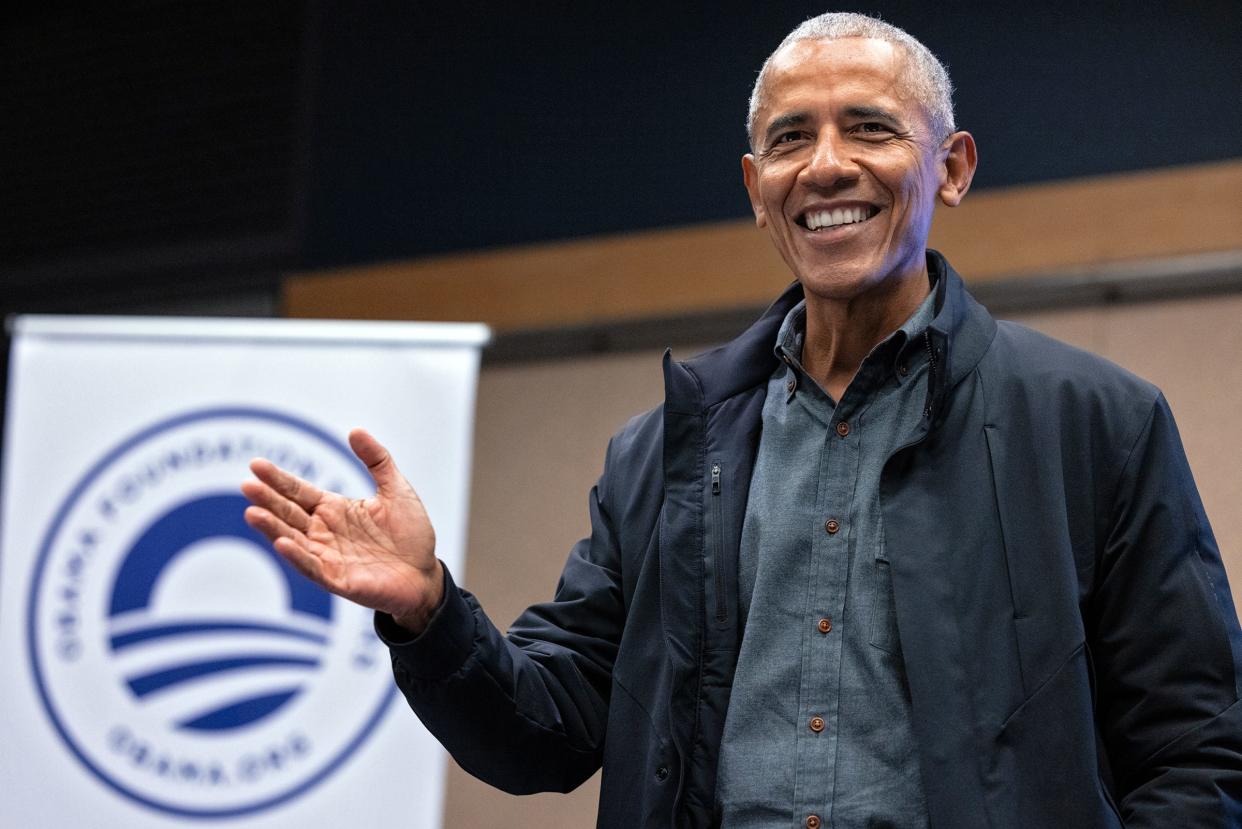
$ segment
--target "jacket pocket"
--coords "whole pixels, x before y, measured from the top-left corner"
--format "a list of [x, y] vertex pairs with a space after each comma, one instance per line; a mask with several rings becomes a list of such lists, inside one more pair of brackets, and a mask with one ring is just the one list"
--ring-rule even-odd
[[599, 827], [632, 827], [665, 825], [672, 813], [673, 802], [679, 787], [681, 770], [672, 747], [658, 736], [651, 716], [646, 707], [619, 681], [614, 678], [603, 757], [603, 773], [601, 781], [599, 816]]
[[1071, 826], [1083, 829], [1120, 829], [1123, 825], [1099, 778], [1094, 716], [1084, 645], [1080, 644], [1062, 663], [1002, 724], [996, 738], [997, 762], [996, 779], [1005, 783], [994, 806], [1010, 820], [998, 820], [999, 825], [1030, 826]]
[[718, 626], [728, 622], [723, 535], [722, 478], [722, 468], [720, 462], [712, 462], [710, 490], [711, 494], [711, 514], [713, 523], [710, 532], [712, 539], [712, 556], [715, 598], [714, 603], [714, 618]]
[[900, 643], [897, 625], [896, 609], [889, 560], [878, 557], [874, 560], [875, 574], [874, 596], [869, 625], [869, 641], [871, 645], [892, 654], [900, 653]]

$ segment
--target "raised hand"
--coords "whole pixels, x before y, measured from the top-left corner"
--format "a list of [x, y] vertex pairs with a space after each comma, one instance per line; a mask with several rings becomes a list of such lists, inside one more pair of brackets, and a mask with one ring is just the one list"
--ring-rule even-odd
[[272, 541], [275, 550], [306, 576], [329, 591], [357, 603], [391, 614], [398, 624], [416, 633], [422, 631], [443, 596], [443, 570], [435, 554], [435, 534], [420, 498], [398, 470], [387, 450], [366, 431], [358, 429], [349, 434], [350, 448], [367, 467], [377, 487], [374, 496], [356, 501], [322, 490], [263, 459], [252, 460], [250, 467], [257, 479], [244, 481], [240, 490], [253, 503], [245, 512], [245, 521]]

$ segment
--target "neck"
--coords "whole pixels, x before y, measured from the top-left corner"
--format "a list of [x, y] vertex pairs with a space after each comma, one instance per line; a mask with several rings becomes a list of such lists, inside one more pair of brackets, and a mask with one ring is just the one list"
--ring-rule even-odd
[[925, 263], [920, 271], [897, 278], [889, 278], [873, 289], [850, 299], [825, 298], [806, 293], [806, 334], [803, 346], [802, 363], [805, 370], [836, 400], [840, 400], [864, 360], [871, 350], [905, 322], [925, 299], [930, 289]]

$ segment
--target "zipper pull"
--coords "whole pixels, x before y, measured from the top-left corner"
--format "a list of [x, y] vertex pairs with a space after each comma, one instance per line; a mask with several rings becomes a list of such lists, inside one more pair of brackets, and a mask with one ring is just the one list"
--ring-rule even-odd
[[718, 463], [714, 463], [711, 468], [712, 494], [715, 495], [719, 495], [721, 491], [721, 468]]

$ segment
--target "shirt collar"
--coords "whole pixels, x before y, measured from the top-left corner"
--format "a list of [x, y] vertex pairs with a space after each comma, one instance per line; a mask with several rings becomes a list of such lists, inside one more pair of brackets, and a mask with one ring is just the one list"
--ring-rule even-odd
[[[903, 357], [907, 358], [910, 350], [906, 346], [922, 334], [935, 317], [935, 282], [938, 275], [929, 269], [930, 289], [928, 294], [907, 320], [895, 331], [874, 348], [868, 358], [891, 348], [895, 356], [894, 369], [900, 364]], [[786, 315], [779, 329], [774, 350], [774, 355], [788, 365], [796, 367], [802, 372], [801, 359], [806, 327], [806, 300], [802, 299]]]

